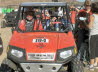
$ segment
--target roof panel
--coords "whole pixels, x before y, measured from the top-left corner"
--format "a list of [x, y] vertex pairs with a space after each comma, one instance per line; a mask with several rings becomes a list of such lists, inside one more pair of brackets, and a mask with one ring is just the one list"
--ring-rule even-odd
[[65, 6], [67, 4], [64, 2], [24, 2], [26, 3], [21, 3], [20, 7], [21, 6]]

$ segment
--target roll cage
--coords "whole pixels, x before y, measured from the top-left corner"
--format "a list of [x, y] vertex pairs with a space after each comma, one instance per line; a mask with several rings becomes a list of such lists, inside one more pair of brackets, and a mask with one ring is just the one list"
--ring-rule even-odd
[[[19, 7], [18, 13], [16, 19], [16, 23], [15, 21], [16, 26], [15, 29], [22, 32], [26, 32], [27, 31], [23, 31], [19, 29], [19, 21], [25, 18], [22, 16], [24, 16], [23, 12], [24, 14], [25, 8], [31, 7], [33, 8], [37, 8], [38, 10], [38, 8], [42, 10], [44, 10], [44, 13], [46, 9], [51, 8], [57, 8], [61, 7], [63, 10], [63, 14], [64, 16], [64, 12], [66, 12], [66, 24], [70, 26], [71, 26], [70, 16], [69, 13], [70, 15], [69, 8], [69, 7], [67, 3], [59, 2], [48, 2], [50, 3], [45, 2], [41, 3], [31, 2], [25, 2], [27, 3], [22, 3]], [[57, 31], [45, 30], [33, 30], [33, 32], [39, 32], [40, 31], [51, 32], [49, 31], [54, 32], [63, 32], [66, 30], [61, 31]], [[58, 16], [55, 16], [56, 17], [58, 18]], [[59, 23], [58, 20], [57, 23]], [[42, 16], [41, 13], [40, 15]], [[54, 18], [54, 15], [52, 15], [53, 16]], [[63, 16], [61, 17], [63, 18]], [[66, 26], [65, 28], [67, 28]], [[41, 12], [42, 14], [42, 11]], [[46, 20], [45, 19], [45, 21], [46, 21]], [[45, 24], [46, 24], [46, 23], [45, 22]], [[55, 24], [56, 26], [56, 23]], [[71, 30], [71, 29], [70, 28], [70, 30]]]

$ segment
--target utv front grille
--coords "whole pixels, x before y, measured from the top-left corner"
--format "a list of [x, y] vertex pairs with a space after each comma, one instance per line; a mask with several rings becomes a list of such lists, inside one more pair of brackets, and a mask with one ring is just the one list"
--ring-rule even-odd
[[55, 53], [28, 53], [27, 55], [27, 59], [30, 60], [35, 60], [44, 61], [42, 60], [47, 61], [54, 61], [55, 59]]

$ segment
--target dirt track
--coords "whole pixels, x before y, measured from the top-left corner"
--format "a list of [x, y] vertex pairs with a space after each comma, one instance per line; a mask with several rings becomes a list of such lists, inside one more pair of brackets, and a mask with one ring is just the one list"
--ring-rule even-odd
[[3, 41], [4, 50], [2, 56], [1, 55], [0, 60], [1, 62], [3, 58], [4, 59], [6, 56], [7, 47], [11, 36], [11, 33], [10, 28], [3, 28], [5, 29], [0, 29], [1, 37]]
[[[7, 47], [10, 40], [12, 33], [11, 33], [11, 28], [10, 27], [4, 28], [1, 29], [1, 26], [0, 26], [0, 34], [1, 34], [1, 37], [3, 41], [3, 45], [4, 45], [4, 51], [3, 51], [3, 54], [0, 56], [0, 62], [2, 62], [3, 59], [6, 58], [6, 51], [7, 51]], [[85, 72], [92, 72], [87, 70], [87, 69], [85, 69]], [[98, 70], [94, 71], [93, 72], [98, 72]], [[0, 24], [1, 25], [1, 24]]]

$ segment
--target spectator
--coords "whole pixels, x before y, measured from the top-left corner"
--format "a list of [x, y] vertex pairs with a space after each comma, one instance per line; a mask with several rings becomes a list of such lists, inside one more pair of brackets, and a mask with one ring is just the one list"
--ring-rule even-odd
[[[78, 47], [80, 49], [80, 48], [82, 44], [85, 41], [85, 34], [87, 34], [88, 31], [87, 31], [87, 29], [85, 28], [85, 23], [87, 23], [88, 24], [88, 22], [86, 22], [81, 24], [80, 20], [77, 21], [76, 25], [75, 25], [75, 32], [77, 32], [78, 33], [78, 44], [77, 43]], [[85, 9], [83, 9], [79, 11], [78, 15], [77, 16], [82, 16], [88, 18], [89, 22], [90, 21], [89, 18], [91, 18], [89, 17], [93, 13], [91, 12], [91, 1], [88, 1], [89, 0], [85, 1], [84, 6], [85, 6]], [[84, 24], [82, 25], [82, 24]], [[84, 27], [83, 26], [84, 25]], [[79, 30], [77, 31], [77, 30]], [[86, 17], [87, 16], [87, 17]], [[81, 25], [82, 25], [82, 26]]]
[[91, 8], [91, 1], [90, 0], [86, 0], [84, 4], [85, 8], [79, 11], [80, 12], [84, 12], [84, 11], [91, 15], [92, 15]]
[[91, 8], [93, 15], [90, 16], [90, 22], [88, 26], [88, 27], [90, 30], [90, 34], [89, 38], [90, 42], [89, 40], [90, 52], [90, 67], [89, 65], [90, 70], [94, 70], [94, 68], [98, 68], [98, 43], [97, 45], [98, 41], [98, 2], [94, 3], [93, 3]]
[[71, 11], [70, 12], [71, 16], [70, 14], [71, 18], [71, 22], [74, 30], [75, 26], [76, 21], [75, 23], [76, 19], [77, 12], [74, 6], [71, 6]]
[[[83, 62], [86, 58], [87, 61], [87, 57], [84, 56], [84, 52], [87, 52], [86, 55], [88, 52], [87, 53], [88, 49], [89, 44], [88, 46], [88, 40], [89, 36], [87, 35], [89, 35], [89, 31], [87, 27], [88, 22], [89, 24], [90, 18], [89, 20], [90, 16], [91, 14], [92, 16], [91, 7], [91, 1], [86, 0], [84, 4], [85, 8], [85, 9], [80, 10], [77, 16], [77, 21], [75, 22], [77, 22], [75, 26], [75, 35], [77, 38], [77, 45], [79, 52], [82, 52], [81, 53], [80, 58]], [[86, 47], [87, 48], [82, 47], [84, 46], [85, 43], [87, 45], [85, 45]], [[81, 20], [81, 18], [82, 18], [82, 19]], [[84, 57], [85, 57], [85, 58], [84, 59]], [[79, 53], [79, 54], [80, 54], [80, 53]]]

